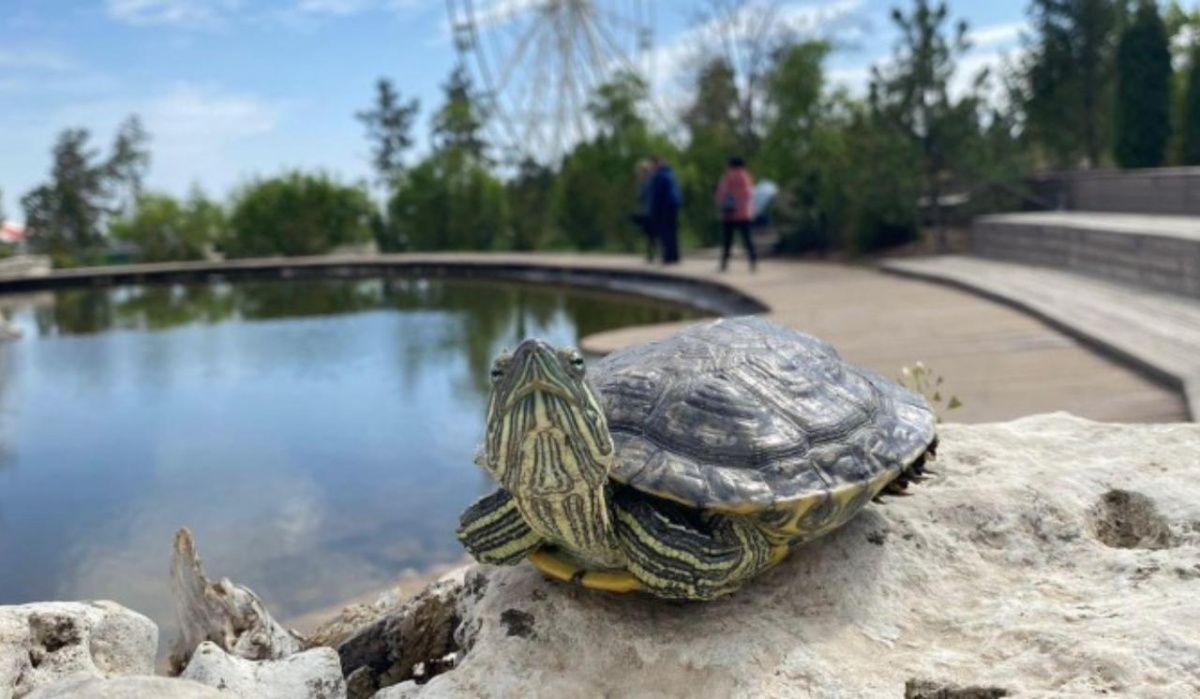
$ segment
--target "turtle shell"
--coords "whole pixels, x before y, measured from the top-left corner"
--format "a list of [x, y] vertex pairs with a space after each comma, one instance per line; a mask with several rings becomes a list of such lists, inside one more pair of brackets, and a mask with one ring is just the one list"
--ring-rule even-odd
[[614, 352], [593, 365], [589, 375], [602, 400], [616, 448], [613, 478], [650, 494], [703, 509], [748, 513], [785, 505], [824, 494], [865, 491], [869, 483], [875, 489], [923, 455], [935, 436], [935, 416], [924, 398], [888, 379], [846, 363], [829, 343], [755, 316], [720, 320], [691, 327], [670, 338]]

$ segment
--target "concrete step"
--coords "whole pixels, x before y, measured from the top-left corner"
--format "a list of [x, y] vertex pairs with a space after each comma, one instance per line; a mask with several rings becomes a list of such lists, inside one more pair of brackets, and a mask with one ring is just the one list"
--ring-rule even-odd
[[881, 266], [887, 272], [950, 284], [1017, 307], [1125, 362], [1178, 388], [1186, 395], [1193, 420], [1200, 420], [1200, 301], [1140, 289], [1090, 278], [1069, 272], [962, 256], [943, 256], [886, 261]]
[[1200, 217], [1104, 213], [1072, 211], [1004, 214], [979, 217], [973, 222], [971, 236], [972, 254], [981, 257], [1056, 268], [1179, 295], [1200, 298]]

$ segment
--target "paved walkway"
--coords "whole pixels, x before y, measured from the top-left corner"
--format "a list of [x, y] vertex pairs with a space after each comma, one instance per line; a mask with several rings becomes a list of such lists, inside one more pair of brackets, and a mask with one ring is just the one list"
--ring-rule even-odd
[[[727, 274], [716, 273], [714, 260], [692, 259], [665, 272], [633, 256], [463, 253], [240, 260], [224, 263], [175, 263], [57, 271], [42, 279], [0, 280], [0, 290], [25, 290], [80, 283], [133, 283], [156, 280], [227, 278], [235, 272], [289, 277], [310, 270], [333, 274], [360, 274], [388, 268], [473, 271], [545, 270], [547, 279], [573, 271], [601, 273], [626, 279], [662, 276], [678, 281], [715, 283], [765, 304], [772, 319], [824, 338], [837, 346], [848, 360], [896, 377], [903, 366], [922, 361], [944, 377], [946, 389], [959, 397], [964, 407], [945, 416], [951, 421], [974, 422], [1006, 420], [1028, 414], [1063, 410], [1099, 421], [1159, 422], [1187, 420], [1187, 407], [1180, 392], [1143, 376], [1024, 313], [947, 286], [887, 275], [870, 268], [833, 264], [767, 260], [753, 276], [739, 258]], [[660, 325], [628, 328], [585, 338], [582, 344], [589, 350], [604, 351], [669, 335], [676, 327]]]
[[[870, 268], [810, 262], [768, 261], [752, 276], [738, 263], [729, 274], [717, 274], [709, 261], [688, 261], [674, 273], [725, 282], [769, 306], [768, 317], [831, 341], [849, 360], [893, 377], [918, 359], [945, 377], [945, 386], [962, 400], [963, 407], [945, 416], [950, 421], [973, 422], [1005, 420], [1028, 414], [1061, 410], [1103, 421], [1156, 422], [1187, 420], [1188, 412], [1182, 395], [1102, 355], [1024, 313], [945, 286], [892, 277]], [[675, 326], [648, 326], [623, 329], [583, 338], [584, 349], [602, 353], [631, 344], [667, 336]]]
[[883, 265], [887, 270], [915, 277], [939, 281], [968, 289], [1028, 311], [1108, 352], [1178, 385], [1188, 398], [1193, 418], [1200, 418], [1200, 303], [1180, 296], [1162, 294], [1098, 280], [1062, 271], [966, 257], [947, 256], [932, 258], [892, 261]]

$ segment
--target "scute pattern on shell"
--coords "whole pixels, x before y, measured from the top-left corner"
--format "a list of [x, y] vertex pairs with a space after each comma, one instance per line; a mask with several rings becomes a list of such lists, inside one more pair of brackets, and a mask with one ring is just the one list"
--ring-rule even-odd
[[745, 510], [766, 508], [787, 501], [864, 482], [886, 469], [898, 471], [921, 455], [934, 437], [935, 418], [925, 399], [890, 380], [846, 363], [829, 343], [755, 316], [719, 320], [689, 328], [668, 339], [618, 351], [597, 362], [588, 374], [602, 398], [617, 451], [614, 478], [642, 490], [703, 508]]

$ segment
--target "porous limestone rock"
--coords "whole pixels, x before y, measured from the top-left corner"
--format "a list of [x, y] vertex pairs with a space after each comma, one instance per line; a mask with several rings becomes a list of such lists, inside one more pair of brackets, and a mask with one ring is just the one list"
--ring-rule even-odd
[[56, 683], [66, 678], [102, 678], [117, 675], [149, 674], [153, 672], [158, 638], [158, 627], [148, 618], [110, 601], [88, 602], [49, 602], [0, 607], [0, 699], [24, 696], [35, 688]]
[[174, 678], [150, 676], [127, 676], [108, 679], [83, 679], [63, 681], [37, 690], [29, 695], [25, 699], [242, 699], [236, 695], [192, 682]]
[[316, 648], [276, 660], [251, 661], [227, 653], [212, 642], [204, 642], [195, 651], [181, 678], [235, 693], [240, 696], [258, 699], [345, 699], [346, 686], [337, 652], [331, 648]]
[[[604, 594], [547, 581], [526, 563], [512, 568], [473, 567], [456, 593], [461, 622], [455, 632], [457, 667], [417, 687], [410, 682], [379, 692], [378, 697], [677, 696], [748, 697], [881, 697], [966, 689], [996, 696], [1097, 695], [1164, 697], [1200, 697], [1200, 424], [1145, 426], [1101, 424], [1057, 413], [989, 426], [943, 426], [935, 475], [905, 497], [870, 506], [844, 528], [795, 552], [786, 562], [731, 597], [709, 603], [670, 603], [645, 596]], [[428, 630], [440, 639], [444, 627]]]

